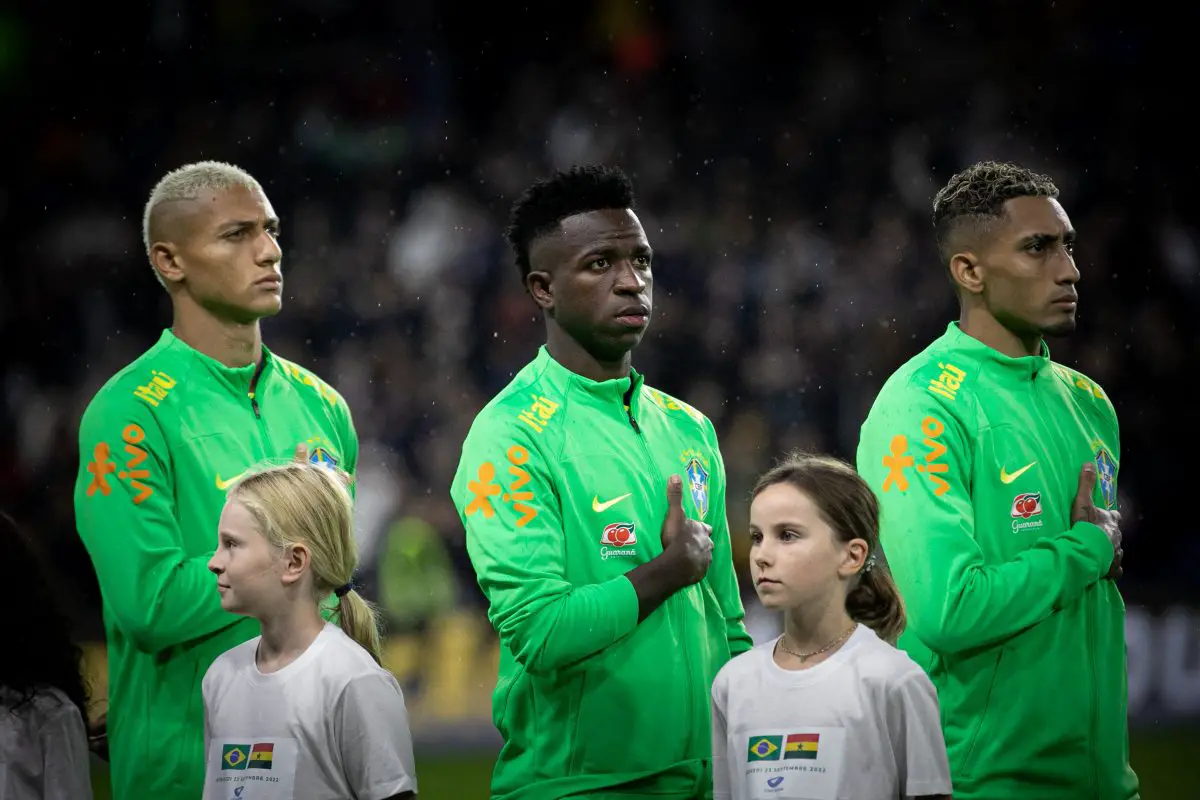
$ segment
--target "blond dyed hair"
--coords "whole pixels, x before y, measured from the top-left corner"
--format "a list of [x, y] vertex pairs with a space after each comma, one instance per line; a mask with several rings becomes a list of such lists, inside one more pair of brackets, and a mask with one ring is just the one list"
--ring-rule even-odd
[[153, 265], [151, 227], [153, 218], [160, 208], [171, 203], [197, 199], [206, 192], [222, 192], [237, 187], [261, 191], [261, 184], [252, 176], [240, 167], [224, 162], [210, 160], [187, 164], [165, 174], [153, 188], [144, 208], [142, 230], [144, 248], [157, 281], [165, 287], [165, 281]]
[[[253, 517], [260, 531], [272, 546], [281, 550], [293, 545], [304, 545], [310, 554], [309, 568], [313, 578], [314, 600], [319, 602], [339, 588], [351, 583], [358, 559], [353, 527], [353, 503], [346, 485], [334, 471], [324, 466], [296, 462], [265, 468], [247, 475], [228, 491], [228, 499], [240, 503]], [[333, 620], [380, 664], [382, 658], [377, 610], [353, 588], [339, 599]]]

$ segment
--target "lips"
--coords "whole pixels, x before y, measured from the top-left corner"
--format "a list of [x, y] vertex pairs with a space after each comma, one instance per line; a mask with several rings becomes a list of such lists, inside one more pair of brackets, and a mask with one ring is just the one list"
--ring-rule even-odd
[[255, 285], [264, 286], [279, 286], [282, 282], [282, 277], [277, 275], [273, 275], [271, 276], [265, 277], [255, 282]]
[[617, 321], [624, 325], [632, 327], [640, 327], [645, 325], [649, 315], [649, 310], [646, 306], [638, 305], [628, 306], [620, 310], [614, 315]]

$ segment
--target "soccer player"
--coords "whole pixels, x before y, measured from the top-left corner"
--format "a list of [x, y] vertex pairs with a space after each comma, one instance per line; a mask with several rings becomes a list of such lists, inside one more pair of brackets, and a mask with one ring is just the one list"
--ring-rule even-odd
[[[376, 614], [351, 583], [357, 562], [351, 498], [342, 480], [331, 470], [312, 464], [293, 463], [255, 471], [231, 488], [219, 523], [219, 547], [209, 563], [224, 610], [258, 619], [263, 633], [216, 658], [203, 680], [207, 755], [206, 800], [223, 800], [241, 793], [264, 800], [401, 800], [417, 796], [412, 741], [404, 699], [396, 679], [379, 665], [380, 647]], [[332, 593], [337, 597], [336, 625], [323, 619], [321, 604]]]
[[849, 465], [831, 457], [795, 455], [768, 471], [754, 485], [750, 512], [751, 574], [763, 607], [784, 612], [784, 634], [731, 660], [719, 673], [713, 687], [714, 800], [765, 798], [949, 798], [952, 789], [936, 694], [930, 680], [915, 662], [892, 645], [905, 624], [905, 611], [897, 589], [879, 556], [879, 508], [872, 490]]
[[630, 180], [617, 168], [577, 167], [534, 184], [514, 203], [508, 235], [525, 287], [544, 315], [547, 344], [478, 415], [466, 439], [451, 493], [467, 532], [468, 552], [501, 642], [499, 678], [494, 697], [494, 721], [504, 741], [493, 775], [492, 796], [498, 800], [556, 800], [567, 796], [685, 798], [708, 797], [712, 791], [709, 695], [712, 680], [726, 660], [750, 647], [732, 561], [725, 509], [725, 474], [713, 424], [697, 410], [649, 386], [631, 366], [631, 352], [646, 332], [652, 312], [652, 251], [637, 216]]
[[173, 322], [154, 346], [107, 381], [84, 412], [79, 435], [81, 461], [74, 500], [78, 529], [96, 570], [103, 600], [109, 671], [108, 731], [114, 799], [150, 798], [193, 800], [202, 794], [204, 767], [201, 678], [216, 656], [258, 634], [258, 622], [224, 612], [207, 568], [228, 486], [258, 462], [291, 458], [299, 446], [312, 460], [353, 474], [359, 447], [348, 407], [339, 394], [313, 374], [271, 353], [262, 343], [259, 321], [280, 312], [282, 295], [278, 219], [260, 184], [243, 170], [227, 164], [201, 161], [170, 172], [157, 183], [145, 207], [143, 239], [153, 270], [172, 300]]
[[881, 499], [883, 546], [908, 609], [909, 627], [899, 644], [926, 669], [938, 691], [956, 799], [1019, 797], [1124, 800], [1138, 796], [1138, 781], [1129, 766], [1124, 604], [1115, 582], [1121, 563], [1117, 476], [1121, 456], [1117, 417], [1107, 394], [1089, 377], [1051, 360], [1044, 338], [1074, 331], [1079, 273], [1074, 258], [1076, 234], [1051, 179], [1016, 165], [984, 162], [953, 176], [935, 198], [933, 215], [937, 246], [960, 299], [961, 318], [886, 381], [861, 431], [857, 467]]

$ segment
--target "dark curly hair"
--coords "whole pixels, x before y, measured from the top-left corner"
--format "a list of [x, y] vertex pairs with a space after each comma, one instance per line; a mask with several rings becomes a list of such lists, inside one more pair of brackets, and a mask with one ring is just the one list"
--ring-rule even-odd
[[957, 247], [961, 231], [983, 232], [1004, 215], [1003, 204], [1009, 199], [1028, 196], [1057, 198], [1060, 191], [1049, 177], [1011, 163], [985, 161], [973, 165], [951, 177], [946, 186], [936, 194], [933, 204], [933, 222], [939, 255], [944, 266], [949, 266], [950, 258], [961, 248]]
[[539, 236], [553, 231], [564, 218], [590, 211], [610, 209], [633, 209], [635, 200], [632, 182], [620, 168], [598, 165], [576, 166], [534, 183], [514, 202], [505, 236], [515, 255], [515, 259], [523, 280], [531, 270], [529, 252], [531, 243]]
[[71, 624], [61, 608], [49, 578], [50, 574], [21, 530], [9, 515], [0, 510], [0, 562], [3, 566], [9, 594], [20, 601], [16, 612], [7, 616], [5, 636], [13, 645], [8, 655], [0, 659], [0, 686], [16, 693], [19, 699], [8, 708], [13, 712], [32, 700], [39, 690], [55, 688], [64, 693], [79, 709], [85, 723], [88, 719], [87, 693], [82, 675], [82, 652], [72, 639]]

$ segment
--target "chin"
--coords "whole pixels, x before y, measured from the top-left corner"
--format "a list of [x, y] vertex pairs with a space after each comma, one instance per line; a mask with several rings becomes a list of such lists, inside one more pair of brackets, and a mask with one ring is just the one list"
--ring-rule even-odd
[[1041, 327], [1041, 332], [1043, 336], [1050, 337], [1062, 337], [1074, 333], [1077, 327], [1077, 323], [1073, 316], [1060, 322]]
[[765, 594], [761, 591], [757, 591], [761, 606], [766, 610], [775, 611], [791, 608], [793, 604], [788, 602], [784, 594], [776, 589]]

